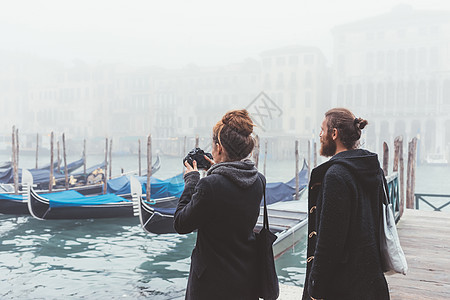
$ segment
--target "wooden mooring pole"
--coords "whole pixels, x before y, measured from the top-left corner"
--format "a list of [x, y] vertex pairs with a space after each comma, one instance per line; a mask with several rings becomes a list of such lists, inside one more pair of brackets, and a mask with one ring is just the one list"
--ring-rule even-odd
[[60, 175], [61, 169], [60, 171], [61, 164], [60, 149], [60, 144], [58, 139], [57, 144], [57, 171]]
[[84, 139], [83, 144], [83, 173], [86, 174], [86, 139]]
[[108, 138], [106, 138], [105, 141], [105, 164], [104, 177], [104, 181], [103, 194], [106, 194], [107, 190], [107, 184], [108, 160]]
[[309, 181], [311, 170], [311, 140], [308, 140], [308, 163], [307, 161], [308, 165], [308, 179]]
[[13, 174], [14, 190], [15, 194], [18, 194], [18, 176], [16, 176], [18, 172], [17, 164], [16, 157], [17, 159], [16, 152], [17, 148], [16, 147], [15, 126], [13, 126], [12, 129], [12, 160]]
[[39, 133], [37, 133], [36, 138], [36, 159], [35, 168], [38, 169], [38, 161], [39, 145]]
[[258, 168], [259, 160], [260, 146], [260, 142], [259, 137], [260, 136], [256, 135], [255, 140], [256, 145], [255, 146], [253, 154], [254, 161], [255, 163], [255, 167]]
[[112, 149], [113, 141], [112, 137], [110, 141], [109, 154], [109, 179], [113, 178], [112, 177]]
[[195, 142], [195, 146], [196, 148], [199, 147], [199, 137], [200, 136], [196, 135]]
[[388, 172], [389, 158], [389, 148], [386, 142], [383, 142], [383, 171], [385, 176], [388, 176]]
[[317, 165], [317, 144], [314, 140], [314, 147], [313, 151], [314, 149], [313, 155], [314, 153], [314, 167], [318, 166]]
[[299, 192], [299, 161], [298, 140], [296, 140], [295, 143], [295, 200], [298, 200]]
[[49, 192], [52, 192], [53, 182], [53, 165], [54, 159], [53, 155], [54, 149], [54, 134], [55, 133], [51, 132], [50, 141], [50, 170], [49, 187]]
[[406, 208], [409, 208], [414, 209], [414, 203], [415, 181], [415, 174], [416, 158], [417, 142], [417, 138], [415, 137], [409, 142], [408, 147], [408, 155], [407, 178], [407, 183], [406, 204]]
[[138, 143], [138, 172], [139, 176], [143, 176], [141, 174], [141, 141], [139, 138]]
[[403, 140], [402, 136], [399, 136], [395, 138], [394, 143], [394, 155], [393, 172], [397, 172], [399, 177], [400, 189], [399, 187], [400, 193], [400, 207], [399, 211], [400, 217], [403, 215], [404, 209], [404, 170], [403, 149]]
[[147, 201], [151, 201], [151, 185], [152, 167], [152, 156], [151, 145], [152, 147], [151, 140], [151, 134], [149, 134], [147, 141], [147, 182], [146, 199]]
[[265, 141], [265, 145], [264, 160], [263, 175], [266, 176], [266, 168], [267, 160], [267, 156], [268, 148], [267, 150], [268, 144], [267, 138]]
[[[16, 160], [17, 170], [19, 167], [19, 152], [20, 154], [19, 149], [20, 151], [19, 142], [19, 130], [20, 129], [16, 128], [16, 136], [15, 134], [16, 140]], [[19, 181], [17, 177], [17, 182], [19, 182]], [[18, 173], [17, 172], [17, 176], [18, 178]]]
[[65, 135], [63, 132], [62, 136], [63, 152], [64, 167], [65, 181], [65, 189], [68, 190], [69, 186], [67, 161], [66, 150]]

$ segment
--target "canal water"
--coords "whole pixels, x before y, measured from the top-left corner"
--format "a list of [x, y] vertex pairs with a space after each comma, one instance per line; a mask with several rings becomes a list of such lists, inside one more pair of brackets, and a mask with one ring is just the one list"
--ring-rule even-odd
[[[161, 235], [149, 234], [143, 231], [136, 218], [97, 219], [83, 220], [37, 220], [27, 216], [0, 215], [0, 299], [122, 299], [183, 299], [189, 268], [191, 252], [195, 243], [196, 234], [181, 235], [175, 234]], [[303, 286], [305, 267], [304, 260], [306, 239], [277, 260], [276, 266], [280, 282], [285, 284]], [[448, 181], [450, 173], [448, 168], [442, 167], [420, 166], [417, 171], [417, 192], [429, 192], [450, 193]], [[269, 182], [290, 180], [295, 174], [295, 162], [269, 160], [267, 164], [267, 177]], [[161, 157], [161, 168], [154, 176], [163, 179], [173, 176], [182, 171], [180, 158]], [[138, 160], [136, 156], [113, 156], [113, 175], [118, 175], [123, 167], [125, 172], [138, 169]], [[21, 167], [30, 168], [34, 167], [34, 156], [23, 156], [20, 162]], [[96, 164], [104, 159], [100, 156], [88, 157], [88, 166]], [[0, 157], [0, 161], [9, 160], [9, 157]], [[70, 157], [69, 161], [76, 160], [80, 157]]]

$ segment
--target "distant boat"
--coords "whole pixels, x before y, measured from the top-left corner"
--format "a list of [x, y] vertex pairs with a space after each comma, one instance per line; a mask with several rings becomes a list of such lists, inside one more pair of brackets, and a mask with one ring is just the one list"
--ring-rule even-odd
[[425, 160], [427, 164], [436, 165], [448, 165], [448, 160], [446, 159], [444, 154], [440, 153], [432, 153], [427, 155], [426, 160]]
[[[176, 233], [173, 224], [174, 215], [176, 208], [178, 202], [173, 199], [161, 199], [161, 204], [159, 199], [154, 203], [149, 203], [143, 199], [140, 199], [139, 205], [140, 219], [142, 227], [146, 232], [159, 234], [172, 233]], [[266, 201], [268, 205], [279, 202], [293, 200], [295, 195], [295, 176], [293, 179], [285, 183], [282, 182], [266, 183]], [[302, 169], [299, 173], [299, 194], [304, 190], [308, 183], [308, 167], [305, 160]], [[178, 184], [185, 185], [181, 177]]]

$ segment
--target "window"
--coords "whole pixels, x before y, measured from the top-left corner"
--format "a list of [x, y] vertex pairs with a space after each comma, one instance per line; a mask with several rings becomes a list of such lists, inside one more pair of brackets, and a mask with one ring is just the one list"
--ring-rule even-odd
[[290, 124], [289, 126], [290, 130], [295, 130], [295, 119], [296, 118], [292, 117], [290, 119]]
[[305, 120], [305, 130], [310, 130], [311, 126], [311, 121], [309, 117], [306, 117]]
[[264, 59], [263, 60], [263, 67], [268, 68], [272, 67], [271, 66], [271, 58], [266, 58]]
[[286, 64], [285, 59], [285, 57], [278, 57], [276, 60], [277, 67], [278, 66], [284, 66]]
[[284, 87], [284, 77], [283, 73], [279, 73], [277, 79], [277, 88], [280, 89]]
[[307, 71], [305, 74], [305, 82], [304, 86], [308, 88], [311, 88], [312, 86], [312, 76], [310, 71]]
[[289, 65], [292, 66], [298, 66], [298, 62], [299, 62], [298, 56], [290, 56], [289, 59]]
[[314, 64], [314, 56], [311, 54], [306, 54], [304, 57], [304, 63], [305, 65], [309, 65], [309, 66]]
[[311, 94], [310, 92], [306, 92], [305, 95], [305, 106], [306, 108], [310, 108], [311, 106]]

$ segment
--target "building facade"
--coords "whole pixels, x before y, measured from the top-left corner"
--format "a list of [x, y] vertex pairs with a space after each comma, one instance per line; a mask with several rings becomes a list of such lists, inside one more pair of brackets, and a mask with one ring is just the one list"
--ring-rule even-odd
[[436, 155], [450, 159], [450, 12], [415, 10], [406, 5], [399, 5], [387, 14], [339, 26], [333, 29], [334, 44], [333, 97], [334, 106], [342, 106], [349, 107], [359, 115], [369, 120], [369, 125], [364, 139], [367, 147], [381, 154], [383, 141], [391, 144], [396, 136], [401, 135], [407, 142], [413, 137], [419, 137], [418, 155], [421, 161]]

